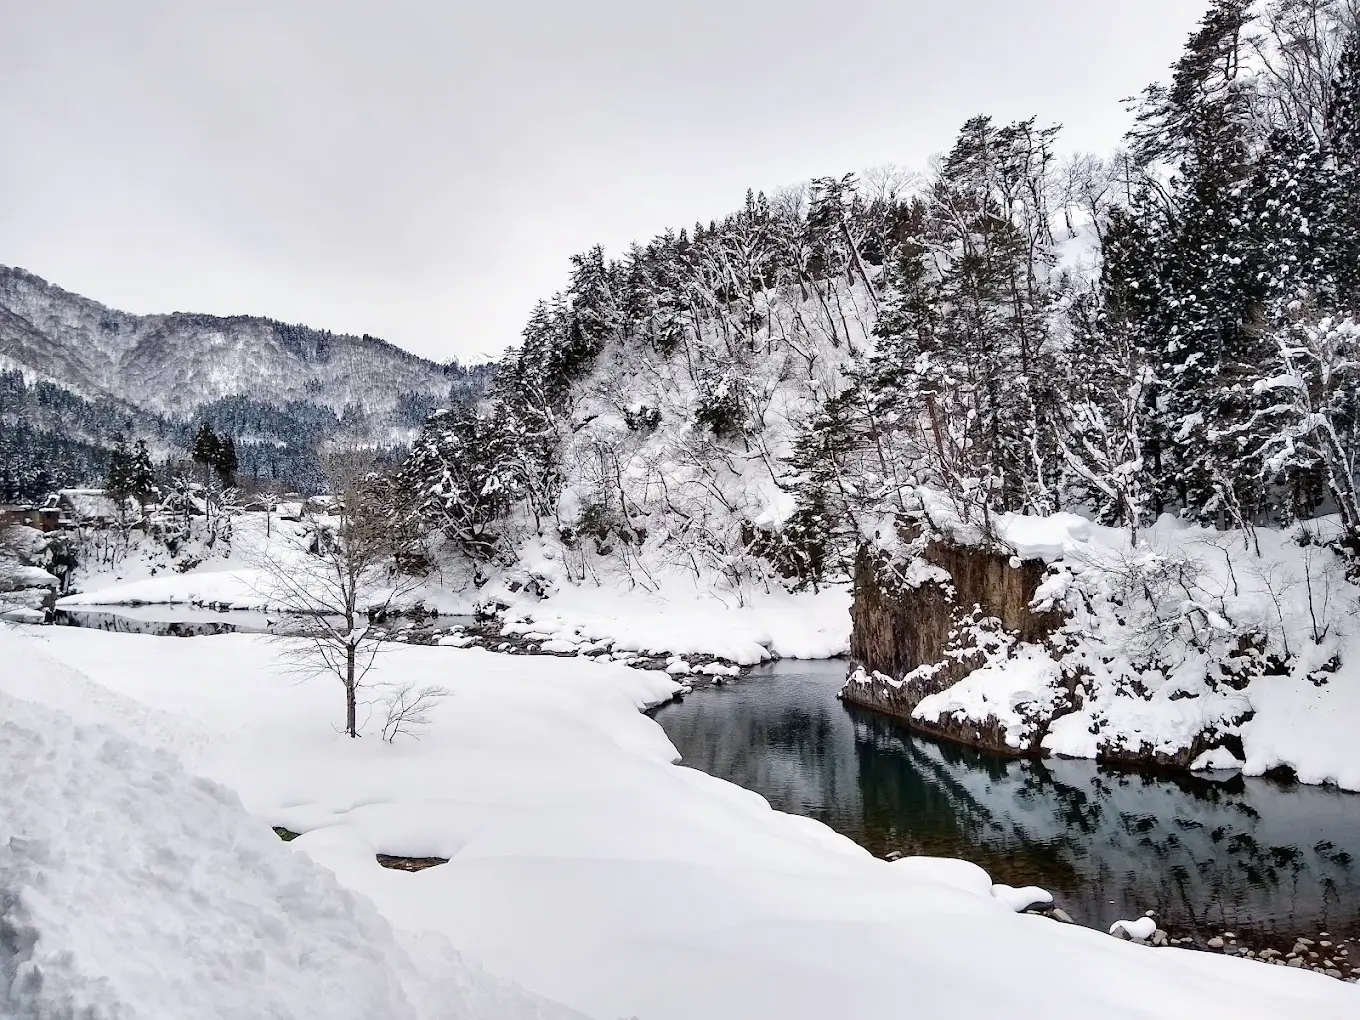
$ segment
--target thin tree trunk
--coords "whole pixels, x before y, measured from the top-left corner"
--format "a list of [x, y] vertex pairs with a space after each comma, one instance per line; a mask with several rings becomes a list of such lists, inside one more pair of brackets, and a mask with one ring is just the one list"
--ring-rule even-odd
[[347, 647], [346, 658], [346, 733], [352, 738], [357, 737], [356, 724], [356, 651], [352, 643]]

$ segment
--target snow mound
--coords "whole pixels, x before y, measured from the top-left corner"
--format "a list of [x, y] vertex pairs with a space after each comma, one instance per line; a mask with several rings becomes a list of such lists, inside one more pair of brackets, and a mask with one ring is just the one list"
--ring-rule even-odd
[[235, 794], [214, 782], [187, 774], [173, 755], [131, 742], [106, 729], [80, 727], [63, 713], [0, 692], [0, 1015], [15, 1018], [173, 1018], [196, 1017], [385, 1018], [544, 1017], [576, 1015], [529, 998], [462, 962], [444, 941], [426, 937], [405, 947], [366, 899], [341, 887], [332, 875], [246, 814]]
[[1127, 938], [1140, 941], [1146, 941], [1152, 938], [1156, 930], [1156, 923], [1152, 917], [1144, 917], [1136, 920], [1120, 920], [1111, 925], [1109, 931], [1111, 935], [1121, 935]]
[[674, 573], [657, 578], [655, 591], [575, 581], [565, 572], [559, 556], [533, 543], [522, 554], [521, 567], [545, 592], [544, 598], [504, 592], [503, 632], [508, 635], [549, 642], [543, 649], [567, 651], [610, 646], [614, 653], [664, 653], [683, 659], [709, 654], [740, 665], [755, 665], [773, 657], [819, 659], [844, 655], [849, 651], [851, 594], [846, 586], [829, 586], [816, 593], [778, 590], [749, 593], [741, 600], [717, 587], [696, 586], [693, 580]]
[[1016, 887], [998, 883], [992, 886], [992, 895], [1018, 913], [1037, 907], [1045, 907], [1053, 905], [1053, 896], [1047, 891], [1036, 886]]

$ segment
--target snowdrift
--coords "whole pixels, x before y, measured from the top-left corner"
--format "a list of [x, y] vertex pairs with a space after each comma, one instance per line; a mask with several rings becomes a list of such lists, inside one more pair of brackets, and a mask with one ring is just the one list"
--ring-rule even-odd
[[[305, 854], [282, 843], [265, 824], [245, 814], [235, 793], [211, 781], [187, 774], [172, 754], [140, 745], [104, 728], [77, 727], [65, 714], [0, 692], [0, 1015], [17, 1018], [287, 1018], [541, 1018], [573, 1016], [484, 975], [436, 938], [398, 937], [364, 897], [346, 889]], [[28, 648], [19, 669], [42, 671], [43, 661]], [[61, 683], [58, 666], [47, 677]]]

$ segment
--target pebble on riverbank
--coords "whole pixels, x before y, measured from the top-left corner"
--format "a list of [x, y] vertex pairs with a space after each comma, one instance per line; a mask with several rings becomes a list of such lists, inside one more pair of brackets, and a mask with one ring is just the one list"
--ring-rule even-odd
[[[1280, 940], [1280, 945], [1291, 945], [1289, 951], [1271, 946], [1255, 948], [1243, 945], [1235, 932], [1229, 931], [1203, 939], [1192, 933], [1174, 936], [1154, 921], [1155, 913], [1150, 910], [1144, 917], [1133, 921], [1116, 921], [1109, 930], [1110, 936], [1153, 947], [1170, 947], [1236, 956], [1269, 965], [1311, 970], [1323, 975], [1352, 983], [1360, 983], [1360, 966], [1350, 967], [1350, 955], [1360, 951], [1360, 938], [1336, 939], [1323, 932], [1317, 939], [1302, 937]], [[1026, 913], [1049, 918], [1062, 923], [1076, 923], [1066, 911], [1058, 906], [1031, 907]], [[1327, 951], [1325, 956], [1311, 947], [1315, 946]]]

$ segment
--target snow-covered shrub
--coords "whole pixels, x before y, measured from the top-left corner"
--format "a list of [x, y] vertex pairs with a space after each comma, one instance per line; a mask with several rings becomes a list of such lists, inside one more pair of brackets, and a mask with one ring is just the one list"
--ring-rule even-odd
[[412, 681], [380, 685], [377, 701], [385, 713], [381, 731], [382, 739], [392, 744], [398, 736], [408, 736], [418, 738], [431, 722], [430, 712], [441, 702], [451, 695], [451, 691], [443, 685], [420, 685]]
[[726, 372], [712, 374], [703, 379], [699, 396], [694, 408], [694, 422], [696, 427], [710, 432], [719, 439], [730, 439], [742, 435], [747, 429], [746, 412], [742, 397], [742, 381]]
[[661, 425], [662, 417], [660, 409], [642, 404], [638, 404], [624, 410], [623, 414], [624, 422], [631, 431], [645, 433], [654, 432]]

